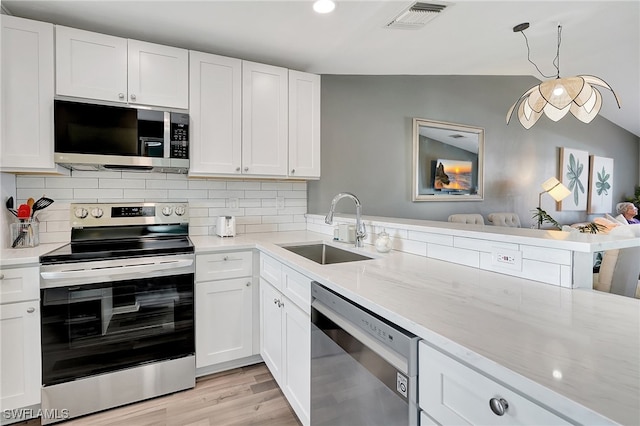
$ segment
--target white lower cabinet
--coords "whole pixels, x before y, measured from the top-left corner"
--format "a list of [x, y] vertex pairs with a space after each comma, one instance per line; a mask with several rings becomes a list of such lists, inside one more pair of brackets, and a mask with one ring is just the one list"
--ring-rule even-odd
[[196, 338], [196, 367], [201, 368], [236, 360], [254, 355], [258, 350], [254, 346], [254, 304], [256, 288], [252, 274], [252, 251], [233, 252], [197, 255], [196, 260], [195, 308]]
[[[310, 315], [310, 293], [311, 279], [281, 264], [273, 258], [262, 254], [260, 264], [261, 273], [260, 286], [260, 316], [261, 329], [260, 344], [262, 357], [302, 424], [307, 426], [310, 422]], [[306, 287], [306, 292], [302, 291]]]
[[32, 267], [9, 268], [0, 270], [0, 406], [4, 410], [18, 409], [40, 404], [41, 374], [40, 308], [39, 303], [39, 269], [37, 265]]
[[502, 425], [561, 425], [570, 423], [527, 398], [463, 364], [421, 341], [419, 348], [419, 405], [421, 409], [421, 425], [436, 425], [481, 424]]

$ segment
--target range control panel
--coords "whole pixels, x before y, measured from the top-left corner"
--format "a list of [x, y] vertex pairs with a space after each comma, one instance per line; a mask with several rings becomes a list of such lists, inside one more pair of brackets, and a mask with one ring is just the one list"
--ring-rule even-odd
[[102, 226], [151, 225], [185, 223], [189, 223], [189, 207], [187, 202], [167, 202], [155, 203], [146, 202], [142, 203], [73, 203], [70, 207], [70, 221], [73, 228], [83, 227]]

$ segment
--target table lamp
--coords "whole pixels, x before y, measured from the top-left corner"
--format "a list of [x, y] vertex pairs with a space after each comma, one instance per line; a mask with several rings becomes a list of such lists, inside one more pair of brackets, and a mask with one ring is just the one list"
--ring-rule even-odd
[[[554, 177], [552, 177], [547, 180], [541, 184], [544, 191], [540, 192], [539, 195], [538, 210], [541, 211], [541, 199], [543, 194], [547, 193], [557, 202], [559, 202], [571, 194], [571, 191], [564, 185]], [[540, 222], [538, 222], [538, 228], [540, 228]]]

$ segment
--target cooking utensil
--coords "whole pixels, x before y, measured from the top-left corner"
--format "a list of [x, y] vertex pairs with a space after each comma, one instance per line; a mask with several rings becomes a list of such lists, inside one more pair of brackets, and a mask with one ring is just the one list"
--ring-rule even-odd
[[51, 205], [51, 204], [55, 201], [51, 199], [44, 196], [37, 200], [36, 200], [33, 206], [31, 213], [31, 218], [33, 218], [35, 214], [36, 211], [42, 210]]
[[21, 244], [24, 239], [27, 232], [28, 232], [27, 228], [21, 228], [16, 238], [13, 242], [11, 247], [14, 248], [20, 244]]
[[35, 202], [36, 201], [32, 198], [30, 198], [28, 199], [26, 204], [31, 208], [32, 208]]
[[29, 219], [31, 215], [31, 208], [26, 204], [21, 204], [18, 209], [17, 214], [18, 219]]
[[13, 208], [14, 206], [14, 200], [12, 196], [10, 196], [7, 200], [5, 204], [7, 210], [15, 216], [17, 217], [17, 213], [15, 209]]

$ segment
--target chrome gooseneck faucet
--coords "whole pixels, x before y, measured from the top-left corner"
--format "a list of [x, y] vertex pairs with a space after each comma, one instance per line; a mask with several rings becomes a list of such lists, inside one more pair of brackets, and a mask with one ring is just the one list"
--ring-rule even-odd
[[343, 198], [351, 198], [355, 202], [356, 208], [356, 234], [355, 247], [363, 247], [363, 241], [366, 236], [366, 231], [361, 219], [362, 207], [360, 202], [358, 198], [352, 193], [344, 192], [336, 195], [333, 199], [331, 203], [330, 209], [328, 213], [325, 218], [325, 223], [332, 224], [336, 205], [339, 200]]

